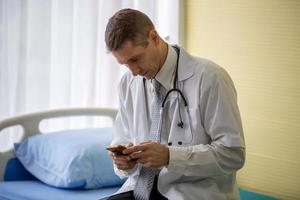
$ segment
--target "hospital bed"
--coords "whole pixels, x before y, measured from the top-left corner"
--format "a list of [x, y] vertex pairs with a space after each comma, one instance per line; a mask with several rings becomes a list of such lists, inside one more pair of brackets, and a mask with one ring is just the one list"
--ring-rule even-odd
[[[73, 157], [73, 163], [77, 161], [77, 164], [61, 166], [57, 167], [67, 168], [71, 171], [70, 167], [79, 168], [86, 168], [90, 171], [97, 171], [92, 174], [87, 174], [87, 171], [73, 172], [68, 175], [64, 172], [60, 174], [67, 179], [74, 179], [73, 182], [78, 182], [74, 176], [83, 176], [82, 173], [88, 177], [81, 177], [81, 180], [86, 178], [90, 183], [91, 187], [84, 187], [88, 184], [83, 181], [76, 185], [71, 182], [65, 183], [61, 183], [52, 179], [50, 173], [44, 172], [37, 173], [41, 168], [32, 167], [33, 164], [29, 162], [21, 163], [13, 149], [0, 153], [0, 200], [54, 200], [90, 200], [94, 200], [116, 192], [124, 181], [115, 176], [113, 171], [111, 159], [107, 154], [105, 147], [109, 145], [112, 135], [112, 131], [111, 127], [105, 128], [94, 128], [67, 130], [45, 134], [41, 134], [40, 128], [40, 123], [46, 119], [76, 116], [104, 116], [114, 120], [117, 111], [113, 109], [91, 108], [73, 108], [71, 109], [62, 109], [30, 114], [14, 117], [0, 121], [0, 134], [5, 128], [20, 125], [24, 131], [21, 141], [26, 141], [27, 138], [34, 138], [35, 135], [44, 136], [37, 139], [33, 145], [40, 145], [35, 143], [41, 142], [46, 147], [48, 142], [54, 141], [48, 148], [62, 148], [56, 152], [47, 153], [48, 156], [42, 164], [46, 165], [50, 162], [61, 161], [60, 159], [54, 160], [57, 158], [50, 159], [51, 153], [58, 157], [63, 155]], [[36, 153], [29, 152], [35, 149], [28, 149], [29, 143], [21, 150], [27, 151], [29, 159], [40, 159]], [[66, 145], [55, 146], [56, 140], [66, 140], [59, 143], [66, 143]], [[91, 157], [91, 159], [83, 159], [81, 153]], [[66, 152], [68, 147], [73, 149], [69, 156]], [[35, 147], [40, 151], [46, 152], [42, 147]], [[24, 168], [24, 163], [29, 170], [37, 170], [30, 172]], [[79, 144], [71, 139], [81, 140]], [[93, 168], [96, 164], [100, 165], [98, 169]], [[75, 149], [82, 150], [74, 153]], [[88, 162], [96, 162], [89, 165]], [[72, 143], [78, 147], [71, 146]], [[93, 151], [99, 153], [94, 155]], [[44, 144], [43, 140], [48, 141]], [[76, 153], [80, 154], [77, 158]], [[93, 161], [99, 159], [97, 162]], [[30, 173], [33, 172], [35, 176]], [[87, 162], [81, 165], [81, 163]]]
[[[14, 145], [14, 148], [4, 152], [0, 152], [0, 200], [96, 200], [114, 193], [119, 189], [124, 181], [115, 175], [113, 171], [112, 162], [106, 151], [105, 147], [109, 145], [112, 135], [112, 128], [90, 128], [65, 130], [41, 135], [40, 124], [43, 120], [63, 117], [78, 116], [104, 116], [109, 118], [114, 121], [117, 111], [113, 109], [91, 108], [72, 108], [70, 109], [62, 109], [23, 115], [10, 118], [0, 121], [0, 135], [6, 128], [18, 125], [22, 127], [24, 133], [19, 143]], [[274, 198], [240, 189], [241, 200], [255, 199], [258, 200], [273, 200]]]

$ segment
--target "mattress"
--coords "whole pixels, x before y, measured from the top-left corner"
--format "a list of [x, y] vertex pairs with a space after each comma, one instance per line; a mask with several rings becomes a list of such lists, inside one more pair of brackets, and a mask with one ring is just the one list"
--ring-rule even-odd
[[0, 182], [0, 199], [3, 200], [96, 200], [104, 197], [114, 193], [118, 190], [120, 186], [116, 187], [103, 188], [99, 189], [91, 190], [68, 190], [55, 188], [47, 185], [37, 180], [33, 181], [14, 181]]

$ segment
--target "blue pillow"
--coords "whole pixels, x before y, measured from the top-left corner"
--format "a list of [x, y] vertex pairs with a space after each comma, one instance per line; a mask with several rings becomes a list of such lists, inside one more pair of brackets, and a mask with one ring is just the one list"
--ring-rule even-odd
[[15, 153], [17, 157], [24, 166], [30, 173], [43, 182], [52, 186], [61, 188], [82, 189], [90, 189], [120, 185], [125, 181], [115, 175], [111, 158], [107, 153], [105, 147], [110, 144], [112, 136], [112, 128], [98, 128], [96, 129], [86, 129], [62, 131], [48, 134], [31, 136], [23, 142], [18, 145], [15, 145]]

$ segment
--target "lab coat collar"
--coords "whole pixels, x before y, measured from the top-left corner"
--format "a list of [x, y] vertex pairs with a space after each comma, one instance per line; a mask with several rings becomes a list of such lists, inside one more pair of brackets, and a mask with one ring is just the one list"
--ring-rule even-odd
[[176, 65], [177, 58], [177, 54], [174, 48], [173, 49], [171, 45], [168, 45], [168, 51], [166, 60], [162, 67], [159, 71], [155, 77], [156, 80], [161, 83], [161, 84], [165, 89], [170, 90], [173, 85], [172, 81]]
[[178, 69], [178, 81], [183, 81], [191, 77], [194, 73], [194, 64], [196, 64], [195, 62], [193, 65], [194, 58], [189, 54], [182, 48], [178, 46], [177, 46], [180, 50], [179, 60]]

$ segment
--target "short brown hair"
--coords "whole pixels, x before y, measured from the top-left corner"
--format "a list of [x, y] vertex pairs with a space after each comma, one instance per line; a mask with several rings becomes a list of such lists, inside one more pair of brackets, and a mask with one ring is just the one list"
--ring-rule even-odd
[[137, 10], [129, 9], [121, 9], [111, 17], [106, 27], [105, 36], [105, 42], [108, 50], [113, 51], [117, 50], [122, 46], [125, 41], [132, 41], [136, 45], [138, 44], [146, 46], [148, 45], [147, 39], [150, 31], [155, 27], [149, 17], [143, 13]]

